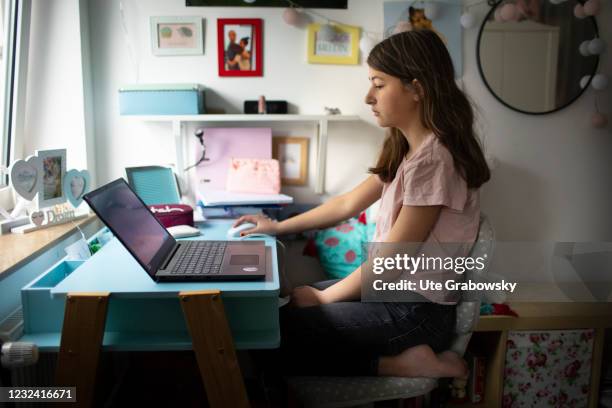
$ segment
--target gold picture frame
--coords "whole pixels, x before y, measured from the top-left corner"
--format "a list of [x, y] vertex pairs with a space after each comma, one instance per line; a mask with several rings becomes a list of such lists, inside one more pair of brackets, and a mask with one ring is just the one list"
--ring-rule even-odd
[[273, 137], [273, 142], [272, 147], [273, 153], [273, 157], [279, 161], [281, 180], [281, 184], [288, 185], [302, 186], [307, 184], [308, 172], [308, 151], [309, 137]]
[[318, 33], [322, 24], [308, 24], [308, 62], [312, 64], [340, 64], [355, 65], [359, 63], [359, 52], [360, 28], [358, 27], [337, 24], [333, 26], [335, 33], [334, 39], [330, 41], [322, 41], [318, 39]]

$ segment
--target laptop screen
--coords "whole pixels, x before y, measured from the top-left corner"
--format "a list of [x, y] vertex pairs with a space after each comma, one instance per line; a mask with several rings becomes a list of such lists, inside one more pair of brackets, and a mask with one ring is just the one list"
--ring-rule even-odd
[[133, 191], [123, 179], [118, 179], [96, 190], [84, 195], [84, 199], [99, 217], [152, 277], [153, 277], [176, 242], [137, 195]]

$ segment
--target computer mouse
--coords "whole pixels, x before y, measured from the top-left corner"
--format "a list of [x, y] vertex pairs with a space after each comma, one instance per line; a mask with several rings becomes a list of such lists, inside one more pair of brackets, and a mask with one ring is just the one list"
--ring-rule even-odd
[[240, 233], [243, 231], [251, 229], [255, 227], [256, 227], [256, 225], [251, 223], [244, 223], [236, 227], [230, 228], [227, 233], [227, 237], [230, 238], [240, 238]]

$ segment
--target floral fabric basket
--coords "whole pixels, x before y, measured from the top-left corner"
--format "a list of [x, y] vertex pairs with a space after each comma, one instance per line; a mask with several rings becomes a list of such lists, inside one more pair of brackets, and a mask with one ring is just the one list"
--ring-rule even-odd
[[507, 408], [530, 407], [570, 407], [574, 408], [587, 407], [589, 394], [592, 360], [594, 329], [582, 330], [524, 331], [512, 331], [508, 333], [505, 364], [503, 400], [502, 407]]

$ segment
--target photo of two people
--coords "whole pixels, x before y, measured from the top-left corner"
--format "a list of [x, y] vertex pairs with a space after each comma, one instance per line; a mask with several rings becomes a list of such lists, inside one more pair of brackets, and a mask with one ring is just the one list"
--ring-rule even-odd
[[243, 25], [228, 25], [224, 27], [226, 33], [225, 37], [226, 41], [224, 50], [225, 54], [225, 69], [229, 71], [250, 71], [256, 68], [252, 58], [253, 54], [252, 41], [252, 27]]

